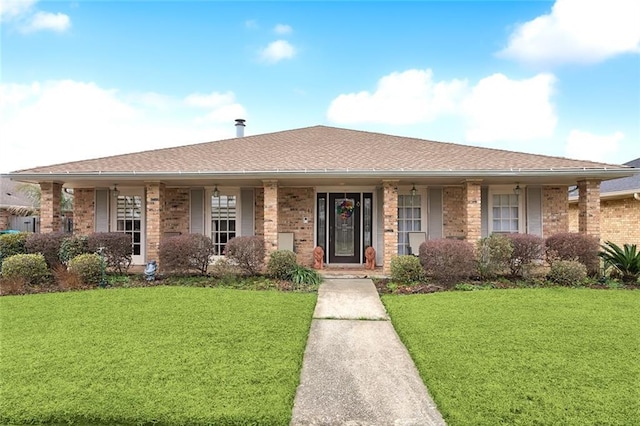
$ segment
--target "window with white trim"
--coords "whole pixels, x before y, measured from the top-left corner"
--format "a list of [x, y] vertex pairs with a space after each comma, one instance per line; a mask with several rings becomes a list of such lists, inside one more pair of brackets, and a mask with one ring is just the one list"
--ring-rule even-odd
[[421, 199], [421, 195], [398, 195], [398, 255], [410, 254], [408, 232], [417, 231], [421, 231], [422, 225]]
[[220, 194], [217, 196], [211, 194], [211, 236], [214, 246], [214, 255], [224, 255], [224, 250], [228, 241], [236, 236], [237, 224], [238, 219], [237, 212], [238, 197], [235, 195], [230, 195]]
[[518, 233], [520, 229], [520, 204], [519, 195], [511, 193], [493, 193], [491, 199], [492, 203], [492, 207], [491, 211], [492, 215], [491, 223], [492, 227], [492, 232], [499, 233]]

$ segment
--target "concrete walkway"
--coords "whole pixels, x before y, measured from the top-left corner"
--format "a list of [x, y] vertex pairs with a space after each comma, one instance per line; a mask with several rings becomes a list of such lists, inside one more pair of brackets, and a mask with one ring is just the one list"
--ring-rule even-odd
[[408, 353], [395, 332], [371, 280], [367, 279], [328, 279], [320, 286], [318, 299], [304, 357], [301, 379], [295, 398], [291, 425], [347, 425], [352, 426], [375, 425], [444, 425], [445, 423], [428, 393]]

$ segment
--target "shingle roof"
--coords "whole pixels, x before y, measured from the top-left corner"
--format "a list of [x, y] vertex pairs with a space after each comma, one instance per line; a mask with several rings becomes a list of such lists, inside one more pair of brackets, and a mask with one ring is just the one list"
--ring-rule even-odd
[[540, 170], [621, 168], [615, 165], [455, 144], [324, 126], [310, 127], [224, 140], [80, 161], [22, 170], [14, 173], [19, 174], [35, 174], [119, 172], [153, 173], [182, 172], [250, 172], [315, 170], [436, 171]]
[[12, 181], [8, 178], [0, 177], [0, 207], [5, 208], [12, 207], [10, 208], [19, 207], [34, 208], [34, 203], [25, 194], [18, 190], [20, 184]]
[[[640, 192], [640, 173], [635, 175], [623, 178], [615, 179], [608, 181], [602, 182], [600, 190], [602, 194], [618, 192]], [[636, 168], [640, 168], [640, 158], [625, 163], [625, 165]]]

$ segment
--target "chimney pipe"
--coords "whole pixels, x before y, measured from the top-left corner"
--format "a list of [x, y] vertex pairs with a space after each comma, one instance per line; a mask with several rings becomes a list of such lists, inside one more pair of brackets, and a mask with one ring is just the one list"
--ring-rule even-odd
[[244, 137], [245, 119], [236, 119], [235, 121], [236, 133], [236, 137]]

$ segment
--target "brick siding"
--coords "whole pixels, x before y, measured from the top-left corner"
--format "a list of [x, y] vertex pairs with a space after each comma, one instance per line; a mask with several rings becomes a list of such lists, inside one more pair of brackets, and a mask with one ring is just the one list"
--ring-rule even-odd
[[543, 237], [547, 237], [559, 233], [568, 232], [569, 227], [568, 208], [568, 186], [544, 186], [542, 192], [542, 211]]
[[579, 232], [599, 238], [600, 238], [600, 181], [596, 180], [585, 180], [578, 182], [579, 197], [578, 198], [578, 226]]
[[264, 206], [263, 210], [264, 214], [263, 221], [263, 235], [267, 259], [271, 252], [277, 250], [277, 237], [279, 221], [278, 220], [278, 194], [279, 190], [277, 181], [264, 181], [263, 194], [263, 200]]
[[465, 210], [464, 193], [462, 187], [445, 187], [443, 190], [443, 238], [456, 238], [461, 239], [465, 237]]
[[390, 273], [391, 269], [391, 259], [398, 255], [398, 194], [397, 181], [383, 181], [383, 241], [384, 245], [383, 252], [383, 273]]
[[73, 204], [74, 216], [74, 234], [83, 235], [87, 235], [93, 233], [95, 229], [95, 188], [78, 188], [74, 190], [74, 200]]
[[463, 190], [463, 206], [464, 210], [463, 214], [464, 224], [464, 235], [466, 240], [475, 244], [476, 241], [481, 238], [481, 181], [466, 181]]
[[164, 219], [163, 232], [178, 232], [182, 234], [188, 234], [190, 229], [190, 188], [168, 188], [165, 190], [164, 215]]
[[[314, 198], [315, 193], [314, 188], [279, 188], [278, 195], [278, 232], [294, 232], [294, 250], [297, 256], [297, 262], [310, 267], [313, 263], [314, 235], [315, 230], [314, 211], [314, 207], [315, 203]], [[308, 220], [308, 223], [304, 223], [305, 216]]]
[[41, 216], [40, 221], [40, 233], [47, 233], [58, 232], [62, 230], [61, 197], [62, 186], [60, 183], [52, 182], [40, 182], [41, 194], [41, 201], [40, 212]]
[[[611, 241], [618, 245], [629, 244], [635, 244], [640, 246], [640, 201], [635, 200], [630, 195], [628, 198], [609, 200], [601, 200], [600, 205], [600, 238], [602, 242], [607, 241]], [[569, 205], [569, 212], [570, 232], [579, 232], [579, 210], [577, 202]]]
[[255, 228], [254, 231], [254, 235], [262, 237], [264, 236], [264, 188], [255, 188], [254, 192], [255, 196], [255, 203], [254, 212], [255, 216], [254, 223]]

